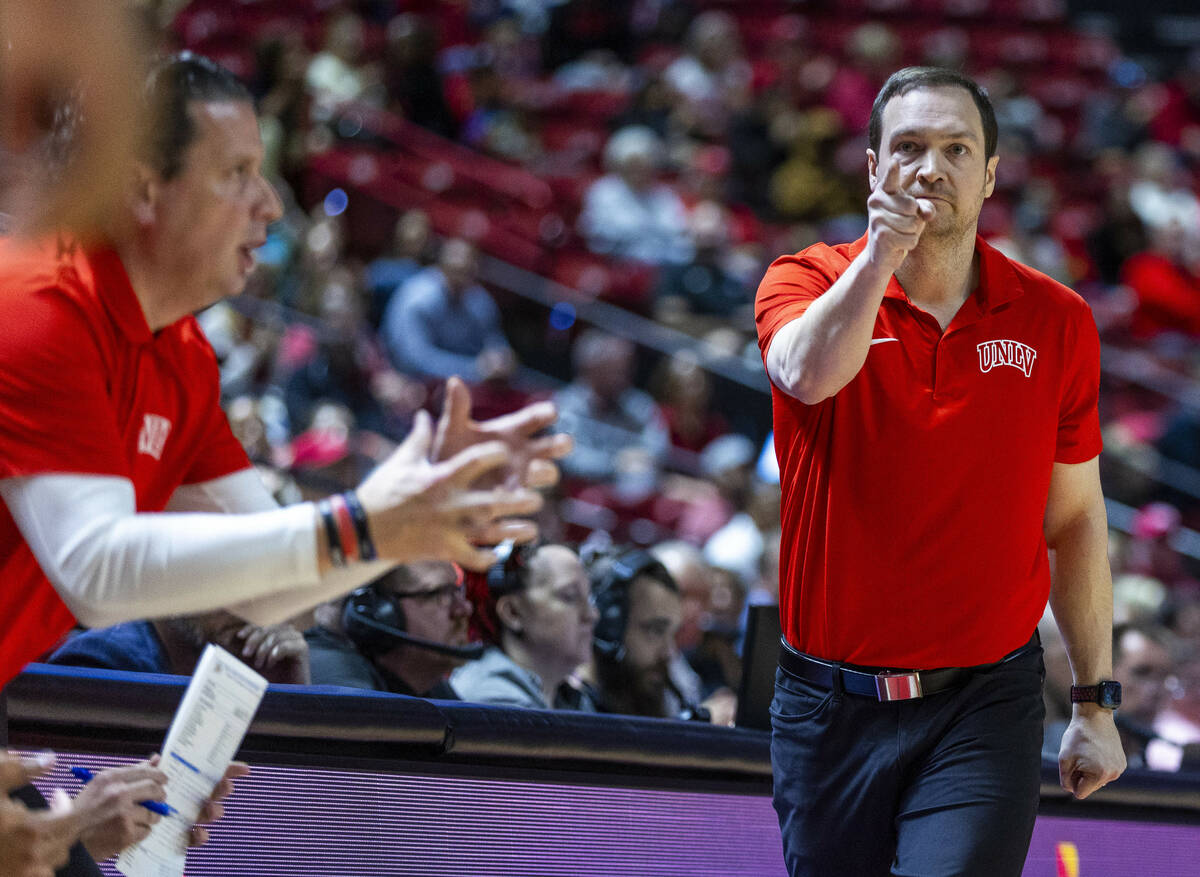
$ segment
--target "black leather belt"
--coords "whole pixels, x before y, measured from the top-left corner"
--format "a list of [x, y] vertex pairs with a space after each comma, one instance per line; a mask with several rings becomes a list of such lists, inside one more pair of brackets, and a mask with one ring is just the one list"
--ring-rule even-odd
[[781, 638], [779, 665], [789, 675], [826, 689], [833, 689], [835, 671], [840, 671], [842, 686], [846, 692], [877, 699], [882, 702], [914, 699], [961, 687], [977, 672], [986, 671], [1026, 653], [1040, 644], [1040, 638], [1036, 630], [1030, 641], [995, 663], [970, 667], [951, 667], [920, 671], [914, 670], [856, 669], [817, 658], [795, 650], [785, 639]]

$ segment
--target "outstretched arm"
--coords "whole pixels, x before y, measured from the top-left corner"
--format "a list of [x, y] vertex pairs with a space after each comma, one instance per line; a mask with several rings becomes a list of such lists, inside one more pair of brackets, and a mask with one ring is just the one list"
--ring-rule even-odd
[[309, 504], [237, 515], [202, 513], [137, 514], [132, 483], [116, 476], [44, 475], [0, 480], [0, 492], [40, 565], [76, 617], [90, 626], [106, 626], [126, 620], [229, 608], [258, 625], [274, 624], [345, 592], [386, 570], [391, 563], [428, 559], [450, 560], [472, 569], [485, 569], [492, 561], [491, 553], [475, 546], [507, 540], [526, 541], [536, 536], [536, 526], [517, 517], [538, 510], [541, 496], [522, 485], [478, 490], [474, 483], [509, 461], [508, 449], [499, 439], [472, 444], [442, 462], [429, 462], [433, 426], [423, 414], [407, 440], [358, 489], [381, 561], [338, 569], [331, 568], [314, 507]]

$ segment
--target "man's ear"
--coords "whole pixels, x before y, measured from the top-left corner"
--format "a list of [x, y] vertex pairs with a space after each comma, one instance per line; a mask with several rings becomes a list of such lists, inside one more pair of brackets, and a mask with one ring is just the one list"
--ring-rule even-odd
[[157, 216], [157, 207], [161, 192], [162, 182], [158, 174], [142, 162], [137, 162], [128, 188], [127, 197], [131, 213], [139, 225], [150, 225]]
[[878, 159], [876, 153], [871, 148], [866, 149], [869, 186], [873, 191], [877, 183], [878, 163]]
[[501, 596], [497, 601], [496, 608], [497, 616], [503, 628], [511, 631], [516, 634], [521, 634], [523, 630], [523, 623], [520, 610], [516, 605], [515, 595], [510, 595]]
[[994, 190], [996, 181], [996, 169], [998, 164], [999, 156], [994, 154], [987, 162], [985, 174], [985, 185], [984, 194], [985, 198], [991, 196]]

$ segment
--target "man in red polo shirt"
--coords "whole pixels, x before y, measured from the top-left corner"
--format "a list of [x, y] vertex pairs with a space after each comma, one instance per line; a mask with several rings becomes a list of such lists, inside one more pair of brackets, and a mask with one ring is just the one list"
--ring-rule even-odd
[[[261, 173], [262, 147], [250, 94], [231, 74], [206, 59], [185, 53], [161, 63], [147, 88], [154, 122], [123, 209], [110, 218], [109, 241], [86, 243], [60, 235], [36, 241], [10, 240], [0, 250], [0, 525], [0, 686], [60, 639], [77, 619], [89, 626], [227, 608], [259, 625], [275, 623], [373, 580], [395, 563], [438, 558], [485, 570], [495, 557], [479, 546], [535, 537], [533, 523], [511, 517], [535, 512], [541, 500], [531, 488], [557, 475], [551, 460], [570, 450], [566, 436], [531, 437], [555, 419], [553, 406], [545, 403], [482, 425], [468, 419], [469, 399], [461, 382], [452, 382], [436, 437], [429, 418], [421, 415], [407, 441], [356, 490], [313, 504], [278, 509], [231, 432], [220, 407], [217, 362], [191, 313], [242, 289], [280, 203]], [[0, 849], [30, 840], [17, 804], [0, 799]], [[506, 486], [481, 490], [476, 481], [510, 465]], [[60, 839], [91, 824], [78, 817], [49, 832]], [[58, 857], [27, 850], [33, 862]], [[137, 798], [126, 795], [121, 805], [135, 808]]]
[[1059, 758], [1064, 787], [1082, 798], [1120, 774], [1125, 765], [1111, 714], [1111, 583], [1106, 557], [1106, 517], [1097, 469], [1099, 343], [1087, 304], [1062, 285], [1001, 255], [976, 236], [978, 215], [995, 182], [997, 126], [988, 97], [973, 81], [953, 71], [910, 67], [891, 76], [875, 101], [870, 128], [868, 234], [853, 245], [816, 246], [774, 262], [759, 288], [756, 311], [761, 351], [772, 383], [776, 444], [783, 490], [780, 607], [784, 636], [772, 713], [775, 797], [790, 874], [1015, 875], [1021, 873], [1038, 804], [1042, 712], [1040, 647], [1034, 633], [1048, 596], [1069, 649], [1079, 700]]

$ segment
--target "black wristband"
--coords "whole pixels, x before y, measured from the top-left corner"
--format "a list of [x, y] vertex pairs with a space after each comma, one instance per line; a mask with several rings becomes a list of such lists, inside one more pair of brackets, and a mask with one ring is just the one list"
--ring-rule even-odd
[[377, 559], [377, 552], [369, 532], [367, 517], [364, 509], [355, 492], [351, 490], [346, 492], [342, 495], [350, 512], [354, 525], [359, 545], [359, 556], [362, 561], [369, 561]]
[[336, 521], [331, 504], [328, 499], [323, 499], [317, 502], [317, 509], [321, 517], [325, 530], [331, 562], [336, 567], [345, 567], [347, 562], [345, 555], [342, 549]]

